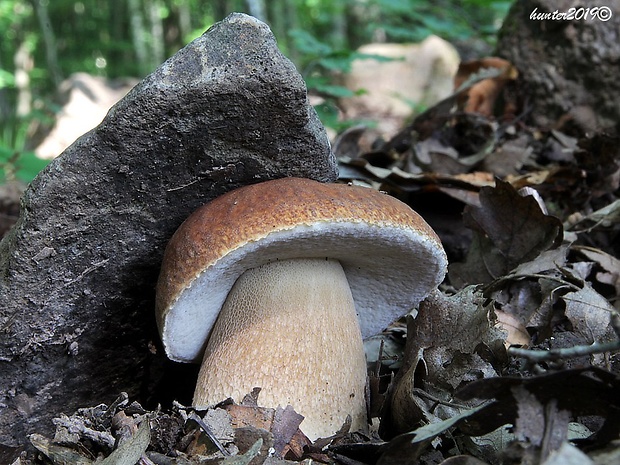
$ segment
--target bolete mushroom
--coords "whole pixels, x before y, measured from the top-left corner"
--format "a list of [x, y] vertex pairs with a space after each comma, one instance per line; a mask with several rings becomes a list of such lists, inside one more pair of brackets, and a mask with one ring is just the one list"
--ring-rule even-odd
[[203, 408], [231, 397], [238, 401], [255, 387], [260, 387], [259, 404], [270, 407], [290, 405], [305, 418], [300, 427], [311, 440], [336, 433], [350, 414], [354, 430], [366, 428], [366, 365], [362, 339], [375, 334], [412, 308], [443, 280], [448, 262], [438, 236], [416, 212], [395, 198], [369, 188], [340, 184], [324, 184], [307, 179], [285, 178], [238, 188], [197, 209], [177, 230], [166, 249], [157, 288], [157, 320], [165, 350], [172, 361], [203, 362], [194, 395], [194, 407]]

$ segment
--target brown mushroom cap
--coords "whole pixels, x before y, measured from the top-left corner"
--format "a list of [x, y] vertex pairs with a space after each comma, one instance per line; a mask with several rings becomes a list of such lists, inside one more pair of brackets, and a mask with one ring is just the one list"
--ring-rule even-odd
[[325, 257], [339, 260], [349, 281], [357, 312], [363, 337], [374, 335], [395, 319], [409, 311], [443, 280], [447, 266], [447, 259], [439, 238], [425, 221], [408, 206], [395, 198], [369, 188], [340, 184], [325, 184], [302, 178], [284, 178], [243, 187], [230, 192], [199, 208], [176, 231], [166, 249], [157, 288], [156, 312], [158, 325], [167, 354], [174, 361], [200, 362], [210, 331], [233, 284], [244, 271], [271, 261], [294, 258]]

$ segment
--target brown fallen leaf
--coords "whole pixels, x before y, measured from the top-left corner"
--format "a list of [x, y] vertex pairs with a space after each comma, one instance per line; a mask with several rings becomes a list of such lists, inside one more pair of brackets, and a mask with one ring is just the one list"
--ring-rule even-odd
[[529, 446], [533, 446], [536, 462], [543, 460], [553, 451], [558, 449], [567, 438], [570, 415], [568, 411], [558, 408], [557, 401], [553, 398], [545, 404], [541, 403], [535, 394], [531, 392], [522, 385], [515, 385], [510, 389], [516, 402], [517, 410], [514, 432], [516, 440]]
[[303, 444], [300, 448], [299, 438], [291, 445], [292, 440], [296, 435], [302, 422], [305, 418], [296, 412], [289, 404], [286, 408], [278, 407], [275, 412], [274, 420], [271, 431], [274, 436], [274, 447], [275, 451], [280, 457], [284, 457], [289, 451], [297, 458], [301, 458], [303, 454]]
[[408, 317], [408, 331], [403, 363], [389, 391], [380, 431], [381, 436], [407, 431], [416, 424], [434, 422], [450, 417], [458, 408], [449, 403], [455, 389], [461, 385], [475, 379], [497, 376], [497, 372], [489, 359], [494, 361], [505, 359], [503, 332], [493, 326], [489, 320], [489, 310], [483, 304], [484, 299], [481, 293], [471, 286], [452, 296], [446, 296], [437, 290], [421, 303], [417, 318]]
[[458, 287], [468, 284], [487, 283], [506, 274], [522, 263], [532, 260], [545, 251], [556, 247], [561, 243], [563, 236], [562, 222], [554, 216], [544, 214], [534, 196], [523, 196], [508, 183], [497, 179], [495, 187], [482, 187], [479, 194], [480, 207], [466, 206], [463, 219], [465, 225], [474, 231], [474, 238], [465, 262], [451, 264], [449, 274], [451, 282]]
[[409, 150], [405, 155], [405, 162], [403, 169], [408, 172], [430, 172], [446, 174], [456, 174], [469, 172], [476, 169], [493, 151], [497, 142], [497, 123], [477, 114], [469, 113], [458, 113], [448, 119], [426, 138], [413, 141]]
[[454, 428], [468, 423], [473, 418], [485, 410], [487, 406], [482, 405], [469, 409], [464, 408], [450, 418], [444, 420], [428, 423], [416, 428], [410, 430], [395, 437], [379, 448], [379, 458], [376, 463], [379, 465], [412, 465], [420, 463], [424, 463], [419, 459], [432, 444], [441, 442], [437, 439]]
[[[486, 57], [477, 60], [461, 63], [455, 77], [455, 89], [459, 89], [470, 77], [484, 69], [494, 68], [502, 72], [499, 76], [485, 79], [473, 85], [466, 93], [461, 102], [464, 112], [479, 113], [488, 117], [493, 115], [495, 104], [500, 94], [508, 82], [515, 80], [518, 75], [517, 69], [507, 60], [497, 57]], [[515, 114], [516, 112], [514, 105], [508, 105], [503, 110], [502, 114]]]
[[520, 174], [523, 170], [524, 165], [534, 158], [532, 145], [531, 136], [527, 134], [522, 134], [515, 138], [501, 141], [493, 151], [483, 160], [479, 169], [481, 169], [503, 179], [510, 175], [515, 176]]
[[[617, 340], [617, 336], [612, 325], [612, 316], [617, 313], [614, 307], [600, 294], [593, 289], [587, 282], [583, 282], [581, 289], [563, 295], [562, 298], [566, 305], [564, 313], [572, 325], [572, 334], [580, 340], [580, 344], [606, 343]], [[592, 356], [591, 361], [594, 365], [604, 366], [605, 362], [603, 357], [599, 354]]]
[[231, 417], [231, 420], [233, 428], [237, 428], [247, 426], [251, 426], [267, 430], [270, 430], [274, 420], [275, 412], [273, 409], [262, 407], [258, 407], [234, 404], [229, 404], [224, 406], [224, 408]]
[[[243, 453], [239, 455], [233, 456], [228, 457], [221, 461], [221, 465], [249, 465], [255, 457], [259, 455], [264, 448], [263, 439], [262, 437], [258, 437], [254, 443]], [[264, 459], [259, 462], [261, 463], [264, 462]]]
[[516, 317], [500, 310], [495, 310], [495, 314], [497, 318], [496, 326], [505, 331], [507, 334], [505, 342], [506, 346], [517, 345], [527, 347], [530, 343], [530, 337], [523, 323]]
[[304, 447], [310, 445], [311, 441], [307, 438], [299, 428], [304, 418], [290, 406], [283, 408], [279, 407], [275, 409], [248, 405], [229, 404], [224, 406], [231, 418], [232, 425], [236, 432], [241, 428], [260, 429], [272, 433], [273, 447], [278, 457], [300, 459], [304, 453]]
[[596, 271], [595, 277], [598, 282], [612, 287], [615, 292], [615, 299], [610, 299], [615, 301], [615, 308], [620, 311], [620, 260], [617, 258], [599, 249], [585, 246], [573, 246], [572, 249], [577, 251], [585, 256], [594, 262], [600, 267], [600, 271]]
[[556, 401], [556, 409], [570, 411], [573, 417], [596, 415], [605, 420], [597, 433], [598, 439], [604, 444], [612, 437], [616, 437], [620, 428], [620, 378], [611, 372], [595, 367], [563, 370], [526, 378], [522, 377], [499, 377], [479, 380], [468, 384], [455, 393], [456, 398], [465, 401], [474, 399], [483, 400], [495, 400], [496, 402], [486, 403], [484, 408], [476, 414], [478, 418], [461, 426], [461, 430], [468, 435], [482, 435], [504, 424], [516, 424], [519, 413], [517, 403], [525, 401], [524, 396], [515, 396], [515, 388], [520, 386], [532, 394], [541, 405], [547, 405]]

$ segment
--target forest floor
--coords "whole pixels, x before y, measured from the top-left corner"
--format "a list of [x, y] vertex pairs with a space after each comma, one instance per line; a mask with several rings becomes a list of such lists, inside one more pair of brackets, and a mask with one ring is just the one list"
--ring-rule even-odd
[[[356, 126], [340, 134], [334, 145], [343, 182], [352, 182], [383, 190], [411, 205], [430, 223], [442, 239], [451, 264], [444, 284], [415, 311], [366, 343], [371, 396], [369, 410], [375, 421], [369, 433], [349, 433], [345, 425], [337, 435], [311, 444], [293, 411], [257, 407], [250, 398], [242, 405], [225, 403], [204, 413], [178, 404], [169, 410], [148, 411], [122, 394], [112, 405], [87, 406], [70, 416], [58, 417], [54, 439], [32, 434], [30, 441], [39, 453], [21, 458], [19, 464], [123, 464], [274, 463], [280, 460], [348, 464], [446, 464], [569, 463], [596, 464], [620, 463], [620, 380], [619, 374], [620, 310], [620, 139], [614, 128], [586, 133], [570, 118], [549, 129], [528, 125], [528, 110], [500, 102], [497, 76], [472, 81], [464, 90], [421, 114], [388, 141], [375, 137], [372, 130]], [[490, 80], [492, 89], [478, 87], [483, 104], [472, 109], [460, 104], [465, 93]], [[6, 191], [0, 204], [4, 219], [16, 218], [15, 192]]]

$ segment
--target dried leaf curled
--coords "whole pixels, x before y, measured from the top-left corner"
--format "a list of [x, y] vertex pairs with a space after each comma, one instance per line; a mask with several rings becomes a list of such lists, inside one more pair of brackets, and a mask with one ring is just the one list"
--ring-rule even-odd
[[463, 220], [465, 225], [474, 231], [475, 235], [465, 262], [452, 264], [449, 274], [456, 284], [477, 284], [471, 280], [476, 279], [478, 283], [485, 283], [504, 275], [524, 262], [531, 261], [546, 250], [559, 246], [563, 238], [563, 228], [560, 220], [543, 212], [535, 198], [531, 196], [522, 196], [508, 183], [497, 179], [495, 187], [481, 187], [480, 192], [480, 207], [469, 206], [465, 208]]

